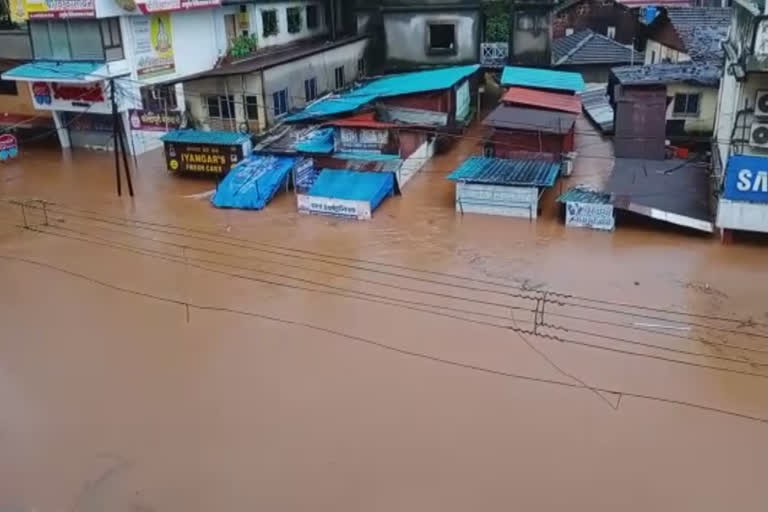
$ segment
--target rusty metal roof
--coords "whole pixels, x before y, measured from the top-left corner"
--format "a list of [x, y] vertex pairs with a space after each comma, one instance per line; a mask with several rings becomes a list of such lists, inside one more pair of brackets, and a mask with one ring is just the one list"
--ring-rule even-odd
[[515, 104], [524, 105], [578, 114], [581, 110], [581, 99], [577, 96], [566, 94], [560, 94], [519, 87], [510, 87], [502, 98], [502, 102], [510, 104]]
[[529, 109], [500, 105], [489, 114], [483, 121], [484, 125], [500, 129], [519, 130], [560, 134], [566, 134], [572, 130], [577, 116], [576, 114], [535, 109]]

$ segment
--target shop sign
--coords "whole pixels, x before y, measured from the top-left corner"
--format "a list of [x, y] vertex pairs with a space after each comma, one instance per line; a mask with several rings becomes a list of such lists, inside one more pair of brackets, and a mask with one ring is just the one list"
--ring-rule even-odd
[[15, 136], [11, 134], [2, 134], [0, 137], [0, 161], [4, 161], [10, 158], [14, 158], [18, 156], [18, 142]]
[[322, 214], [361, 220], [367, 220], [371, 218], [371, 214], [370, 203], [366, 201], [357, 201], [299, 194], [297, 197], [298, 209], [300, 213], [311, 214]]
[[220, 145], [188, 144], [165, 142], [166, 158], [169, 170], [175, 172], [189, 172], [202, 173], [225, 174], [243, 158], [243, 145], [224, 146]]
[[587, 203], [579, 202], [566, 202], [566, 226], [584, 227], [601, 230], [613, 230], [615, 226], [614, 210], [612, 204]]
[[139, 79], [175, 73], [175, 66], [173, 42], [173, 33], [170, 13], [131, 17], [134, 40], [134, 50], [137, 72]]
[[10, 0], [11, 17], [14, 22], [23, 22], [32, 19], [77, 18], [92, 18], [96, 16], [95, 7], [95, 0]]
[[64, 109], [71, 107], [89, 108], [94, 104], [105, 104], [105, 96], [103, 88], [99, 83], [95, 83], [86, 85], [79, 85], [59, 83], [39, 82], [32, 82], [31, 87], [33, 99], [36, 106], [49, 109]]
[[139, 0], [137, 3], [140, 10], [145, 14], [161, 12], [180, 11], [201, 8], [220, 7], [222, 4], [221, 0]]
[[734, 155], [729, 158], [723, 188], [723, 197], [737, 201], [768, 203], [768, 158], [764, 157], [741, 155]]
[[152, 131], [156, 131], [165, 132], [174, 129], [180, 128], [182, 123], [182, 113], [177, 111], [159, 112], [155, 112], [143, 110], [130, 110], [129, 115], [130, 125], [133, 130]]

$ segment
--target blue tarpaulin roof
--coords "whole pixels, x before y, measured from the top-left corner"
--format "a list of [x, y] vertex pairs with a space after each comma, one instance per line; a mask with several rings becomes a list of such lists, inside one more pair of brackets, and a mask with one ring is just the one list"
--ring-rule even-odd
[[464, 161], [461, 166], [446, 177], [451, 180], [465, 182], [498, 185], [504, 185], [546, 187], [550, 187], [554, 185], [560, 170], [560, 163], [538, 160], [525, 160], [492, 158], [473, 156]]
[[250, 140], [250, 136], [239, 132], [219, 131], [185, 130], [174, 130], [161, 137], [161, 141], [168, 142], [195, 144], [232, 145], [238, 145]]
[[221, 208], [262, 209], [274, 196], [280, 186], [285, 183], [289, 173], [297, 161], [297, 157], [262, 155], [252, 155], [235, 165], [221, 182], [211, 200], [214, 206]]
[[333, 152], [334, 146], [333, 134], [334, 130], [332, 127], [318, 129], [308, 134], [294, 145], [294, 148], [298, 151], [310, 153], [321, 153], [325, 154]]
[[372, 211], [380, 204], [386, 196], [392, 193], [394, 189], [394, 174], [389, 172], [364, 172], [344, 170], [323, 169], [307, 194], [311, 196], [326, 197], [338, 199], [370, 202]]
[[378, 98], [418, 93], [451, 88], [462, 80], [478, 71], [480, 65], [467, 65], [393, 75], [373, 80], [358, 88], [340, 95], [321, 100], [301, 111], [286, 117], [286, 121], [292, 122], [321, 117], [353, 111]]
[[99, 73], [97, 77], [95, 73], [106, 66], [103, 62], [79, 62], [37, 61], [18, 66], [7, 71], [2, 74], [3, 79], [28, 81], [31, 80], [40, 80], [66, 82], [90, 82], [103, 80], [105, 77], [103, 73]]
[[586, 88], [581, 74], [572, 72], [557, 71], [546, 69], [506, 66], [503, 71], [501, 81], [501, 85], [506, 86], [516, 86], [580, 92]]

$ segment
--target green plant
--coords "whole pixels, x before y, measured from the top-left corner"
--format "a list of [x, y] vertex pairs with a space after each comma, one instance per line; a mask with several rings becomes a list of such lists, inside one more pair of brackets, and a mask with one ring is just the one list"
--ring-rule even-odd
[[507, 2], [503, 1], [498, 1], [485, 4], [485, 42], [508, 42], [509, 34], [510, 8]]
[[248, 56], [257, 49], [257, 40], [254, 34], [248, 35], [239, 35], [232, 40], [230, 50], [230, 55], [235, 58], [240, 58]]

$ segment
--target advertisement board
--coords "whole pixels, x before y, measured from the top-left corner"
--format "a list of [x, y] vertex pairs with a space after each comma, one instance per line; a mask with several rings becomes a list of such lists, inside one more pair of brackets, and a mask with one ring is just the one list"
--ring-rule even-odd
[[301, 194], [297, 196], [298, 212], [306, 214], [321, 214], [354, 219], [363, 220], [371, 219], [371, 214], [370, 203], [363, 201], [345, 200], [326, 197], [304, 195]]
[[171, 17], [169, 13], [161, 13], [148, 16], [136, 16], [131, 18], [137, 74], [139, 79], [171, 74], [175, 73], [175, 66]]
[[576, 227], [584, 227], [601, 230], [613, 230], [615, 227], [615, 221], [613, 205], [608, 204], [573, 202], [570, 201], [566, 203], [566, 225]]
[[187, 144], [172, 142], [165, 142], [165, 151], [168, 171], [185, 173], [225, 174], [243, 158], [243, 145], [230, 145]]
[[741, 155], [733, 155], [728, 159], [723, 187], [723, 197], [731, 200], [751, 202], [768, 203], [768, 157]]
[[129, 117], [130, 125], [133, 130], [166, 132], [167, 131], [180, 128], [182, 123], [182, 113], [177, 111], [157, 112], [133, 109], [129, 111]]
[[222, 5], [221, 0], [139, 0], [137, 4], [140, 10], [145, 14], [152, 13], [176, 11], [195, 9], [201, 8], [218, 7]]
[[32, 19], [78, 18], [92, 18], [96, 16], [95, 7], [95, 0], [10, 0], [9, 4], [11, 19], [15, 22], [23, 22]]
[[92, 113], [111, 113], [111, 103], [107, 100], [107, 96], [101, 82], [82, 84], [73, 84], [41, 81], [30, 83], [30, 90], [35, 108], [43, 110], [50, 110], [80, 112], [85, 111]]

